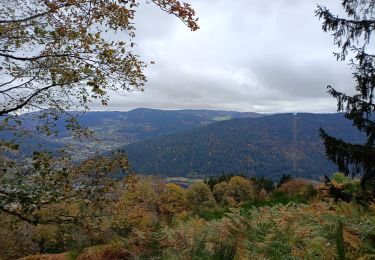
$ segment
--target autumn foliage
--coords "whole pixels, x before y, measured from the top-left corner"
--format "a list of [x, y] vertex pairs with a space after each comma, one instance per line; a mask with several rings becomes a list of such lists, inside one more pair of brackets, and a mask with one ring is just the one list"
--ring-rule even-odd
[[[116, 92], [143, 91], [147, 79], [143, 71], [152, 61], [143, 61], [135, 51], [135, 47], [139, 44], [136, 40], [136, 25], [134, 21], [138, 10], [142, 4], [152, 4], [164, 11], [175, 16], [194, 32], [199, 28], [194, 10], [189, 4], [174, 0], [153, 0], [149, 1], [129, 0], [32, 0], [28, 1], [18, 0], [0, 1], [0, 116], [7, 116], [13, 123], [22, 119], [15, 115], [25, 111], [40, 111], [38, 120], [40, 124], [49, 128], [53, 127], [53, 122], [63, 114], [68, 117], [67, 128], [79, 130], [75, 114], [68, 111], [87, 110], [91, 101], [97, 100], [103, 105], [107, 105], [109, 101], [108, 92]], [[14, 125], [2, 120], [0, 127], [8, 128]], [[109, 33], [118, 37], [108, 37]]]
[[[2, 214], [0, 233], [0, 249], [3, 259], [10, 259], [36, 253], [44, 253], [44, 257], [67, 259], [72, 257], [78, 259], [132, 259], [140, 258], [151, 259], [263, 259], [291, 259], [296, 258], [307, 259], [316, 257], [320, 259], [335, 259], [340, 255], [345, 255], [347, 259], [354, 259], [361, 256], [370, 259], [375, 246], [371, 243], [372, 230], [375, 225], [374, 207], [371, 203], [366, 209], [354, 203], [335, 202], [328, 194], [319, 192], [313, 184], [305, 180], [291, 178], [273, 191], [267, 191], [260, 185], [264, 180], [234, 176], [215, 184], [212, 191], [208, 185], [202, 182], [193, 183], [186, 189], [158, 178], [142, 176], [129, 172], [123, 178], [118, 180], [106, 194], [112, 199], [102, 208], [100, 222], [93, 221], [96, 213], [90, 217], [87, 209], [71, 205], [71, 212], [76, 212], [81, 222], [39, 224], [35, 226], [18, 219], [10, 214]], [[348, 187], [358, 180], [349, 180], [336, 173], [332, 181], [343, 183]], [[27, 259], [42, 259], [35, 255]], [[56, 204], [55, 210], [63, 210]], [[87, 223], [82, 227], [76, 223]], [[51, 207], [48, 215], [54, 211]]]

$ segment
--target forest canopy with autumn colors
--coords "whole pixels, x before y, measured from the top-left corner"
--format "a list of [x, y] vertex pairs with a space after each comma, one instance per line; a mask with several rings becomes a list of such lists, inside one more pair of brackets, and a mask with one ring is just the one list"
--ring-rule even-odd
[[[197, 108], [198, 100], [192, 109], [176, 110], [137, 109], [127, 112], [104, 111], [115, 100], [137, 97], [149, 87], [159, 91], [154, 79], [161, 76], [151, 72], [158, 61], [146, 61], [148, 52], [139, 47], [155, 43], [138, 36], [137, 29], [146, 23], [155, 25], [160, 23], [167, 32], [168, 25], [160, 20], [138, 15], [146, 7], [177, 20], [189, 34], [206, 34], [194, 8], [204, 6], [207, 2], [195, 0], [193, 4], [172, 0], [14, 0], [0, 2], [0, 259], [76, 259], [80, 260], [157, 259], [375, 259], [375, 123], [374, 118], [375, 60], [371, 42], [375, 24], [375, 2], [371, 0], [335, 0], [341, 9], [336, 12], [321, 4], [310, 10], [321, 29], [332, 37], [337, 61], [349, 63], [353, 84], [348, 92], [339, 88], [343, 78], [328, 84], [325, 95], [333, 97], [337, 104], [337, 114], [307, 114], [290, 110], [286, 113], [241, 112]], [[178, 65], [194, 75], [194, 79], [210, 73], [220, 79], [225, 74], [243, 88], [239, 93], [244, 96], [250, 81], [256, 83], [256, 91], [249, 91], [258, 99], [267, 80], [256, 77], [255, 71], [211, 68], [205, 72], [207, 66], [200, 60], [200, 69], [189, 66], [189, 51], [178, 53]], [[226, 86], [223, 92], [207, 86], [202, 92], [190, 93], [195, 98], [205, 95], [206, 107], [214, 107], [210, 100], [225, 99], [233, 90]], [[186, 95], [183, 79], [174, 81], [174, 73], [163, 79], [166, 85], [173, 81], [173, 88], [167, 90], [177, 97]], [[268, 95], [268, 102], [275, 104], [284, 97], [283, 90], [271, 89], [278, 95]], [[177, 38], [187, 43], [191, 40], [178, 31], [168, 46], [171, 53]], [[231, 30], [249, 27], [238, 17], [232, 19]], [[284, 76], [275, 76], [273, 81], [282, 82], [288, 73], [284, 69]], [[253, 106], [254, 110], [267, 107], [259, 104]], [[150, 102], [164, 98], [154, 93], [155, 97]], [[155, 50], [164, 44], [156, 41]], [[240, 98], [230, 103], [243, 104]], [[215, 20], [215, 29], [223, 21]], [[303, 96], [299, 89], [295, 99]], [[189, 89], [193, 81], [186, 80]], [[169, 54], [158, 49], [165, 57]], [[166, 89], [159, 85], [160, 93]], [[207, 58], [211, 50], [206, 48]], [[204, 38], [216, 37], [208, 34]], [[222, 106], [229, 106], [224, 100]]]

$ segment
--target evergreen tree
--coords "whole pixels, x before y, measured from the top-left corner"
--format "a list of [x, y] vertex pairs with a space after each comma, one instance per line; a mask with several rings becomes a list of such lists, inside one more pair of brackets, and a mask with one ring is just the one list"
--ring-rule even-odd
[[338, 111], [345, 112], [345, 117], [353, 122], [353, 125], [366, 135], [366, 143], [360, 145], [347, 142], [341, 139], [331, 136], [322, 129], [319, 131], [324, 142], [327, 156], [331, 160], [338, 166], [340, 171], [352, 176], [359, 175], [362, 177], [362, 188], [375, 194], [374, 182], [375, 180], [375, 123], [373, 114], [375, 111], [374, 96], [375, 80], [375, 55], [369, 52], [371, 44], [371, 36], [375, 28], [375, 0], [342, 0], [341, 4], [345, 12], [346, 17], [339, 17], [330, 12], [326, 7], [318, 6], [316, 12], [316, 16], [323, 20], [322, 30], [326, 32], [333, 32], [334, 44], [338, 47], [340, 51], [334, 54], [338, 60], [344, 60], [349, 59], [355, 81], [355, 94], [351, 95], [341, 92], [328, 85], [328, 93], [337, 99], [337, 103]]

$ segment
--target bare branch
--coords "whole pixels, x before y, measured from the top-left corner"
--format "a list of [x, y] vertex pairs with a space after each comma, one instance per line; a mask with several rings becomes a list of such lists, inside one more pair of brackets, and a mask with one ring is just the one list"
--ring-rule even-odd
[[56, 12], [56, 10], [66, 7], [70, 6], [72, 5], [68, 3], [56, 7], [56, 8], [40, 13], [24, 18], [20, 19], [6, 20], [0, 20], [0, 24], [7, 24], [16, 23], [20, 23], [36, 19], [37, 18], [44, 16], [51, 13]]
[[76, 82], [66, 82], [68, 83], [56, 84], [52, 84], [43, 88], [39, 89], [29, 96], [27, 99], [16, 106], [15, 107], [6, 109], [0, 110], [0, 116], [16, 111], [22, 108], [27, 105], [30, 101], [41, 93], [51, 88], [58, 86], [68, 85]]

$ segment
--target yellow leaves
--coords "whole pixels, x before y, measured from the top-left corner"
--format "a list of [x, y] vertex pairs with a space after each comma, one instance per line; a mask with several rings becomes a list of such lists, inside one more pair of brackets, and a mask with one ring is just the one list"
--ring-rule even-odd
[[102, 89], [99, 87], [99, 85], [94, 84], [93, 88], [92, 89], [93, 92], [101, 96], [105, 95], [106, 92]]
[[[255, 197], [255, 189], [252, 182], [242, 177], [238, 176], [234, 176], [227, 182], [223, 181], [215, 185], [212, 192], [217, 202], [222, 205], [227, 205], [234, 206], [251, 199]], [[264, 193], [262, 196], [266, 196]]]
[[209, 207], [214, 206], [215, 202], [212, 194], [210, 189], [208, 185], [202, 182], [196, 182], [198, 183], [191, 184], [188, 189], [187, 194], [187, 200], [190, 208], [203, 207], [207, 206]]
[[[133, 259], [132, 254], [135, 252], [130, 252], [126, 249], [122, 243], [117, 242], [113, 242], [111, 243], [106, 245], [96, 246], [84, 249], [82, 253], [77, 257], [77, 260], [85, 260], [89, 259], [93, 260], [106, 259]], [[72, 259], [71, 255], [70, 257], [66, 259]]]
[[[73, 100], [84, 100], [82, 107], [93, 99], [101, 99], [108, 89], [128, 91], [137, 90], [143, 90], [146, 80], [144, 73], [147, 63], [142, 61], [137, 55], [132, 54], [131, 47], [135, 47], [135, 42], [131, 41], [128, 45], [117, 37], [112, 42], [107, 34], [115, 34], [120, 31], [125, 32], [131, 37], [135, 37], [136, 26], [133, 22], [134, 16], [140, 1], [94, 1], [72, 0], [52, 0], [39, 5], [21, 1], [8, 20], [19, 17], [27, 17], [27, 21], [17, 21], [4, 25], [0, 25], [0, 32], [4, 51], [18, 48], [24, 57], [14, 67], [14, 62], [9, 57], [5, 59], [4, 74], [9, 76], [19, 72], [19, 78], [31, 78], [35, 77], [35, 81], [29, 83], [28, 89], [37, 91], [24, 94], [23, 101], [30, 100], [31, 104], [25, 104], [25, 110], [29, 105], [47, 108], [51, 107], [57, 110], [67, 109], [74, 104]], [[194, 10], [188, 5], [182, 4], [174, 0], [155, 1], [164, 11], [172, 13], [180, 18], [191, 28], [195, 27]], [[101, 88], [94, 88], [95, 95], [83, 97], [82, 84], [75, 84], [95, 81]], [[9, 97], [11, 107], [17, 107], [22, 98], [16, 97]], [[13, 8], [12, 1], [5, 1], [4, 5], [8, 10]], [[46, 88], [51, 81], [57, 87], [53, 89]], [[61, 96], [60, 100], [51, 100], [53, 96]], [[86, 63], [92, 66], [89, 70], [85, 68]], [[109, 100], [103, 100], [101, 104], [106, 105]], [[28, 70], [31, 61], [33, 70]], [[35, 98], [27, 99], [35, 93]], [[34, 50], [31, 54], [29, 50]], [[69, 91], [65, 90], [69, 87]]]
[[56, 30], [57, 34], [61, 37], [63, 37], [65, 35], [66, 29], [67, 28], [62, 27], [58, 27]]
[[227, 191], [228, 183], [224, 181], [225, 182], [221, 182], [215, 185], [212, 192], [214, 197], [219, 204], [225, 204], [225, 196]]
[[375, 216], [375, 202], [371, 202], [369, 206], [369, 208], [374, 214]]
[[335, 180], [332, 180], [331, 182], [335, 188], [342, 189], [343, 189], [344, 185], [343, 183], [339, 183]]
[[358, 250], [362, 244], [362, 242], [360, 238], [350, 230], [349, 229], [345, 227], [343, 233], [344, 240], [348, 245], [349, 246], [353, 248]]
[[55, 11], [59, 9], [59, 5], [55, 2], [46, 2], [46, 6], [52, 11]]
[[160, 208], [163, 213], [170, 214], [174, 214], [183, 212], [186, 208], [186, 201], [187, 203], [185, 190], [183, 189], [178, 185], [171, 183], [169, 183], [165, 185], [165, 189], [161, 195]]
[[150, 179], [137, 177], [135, 176], [130, 176], [126, 181], [125, 185], [126, 185], [125, 189], [119, 201], [116, 206], [115, 213], [115, 218], [117, 223], [123, 223], [124, 221], [134, 227], [140, 228], [144, 228], [153, 224], [156, 220], [156, 206], [157, 196], [153, 187], [151, 183]]
[[153, 2], [157, 5], [163, 10], [170, 13], [175, 15], [181, 19], [192, 31], [195, 31], [199, 29], [198, 20], [195, 16], [196, 14], [194, 10], [191, 6], [191, 5], [187, 3], [182, 3], [181, 5], [180, 1], [176, 0], [152, 0], [152, 2]]
[[66, 1], [68, 5], [72, 5], [79, 4], [79, 0], [68, 0]]
[[255, 193], [254, 188], [251, 182], [251, 181], [239, 176], [234, 176], [229, 180], [227, 188], [226, 195], [232, 201], [236, 204], [242, 202], [243, 202], [252, 198], [255, 196], [254, 191]]
[[302, 195], [306, 193], [308, 189], [311, 184], [305, 180], [301, 179], [292, 179], [285, 183], [283, 183], [279, 189], [279, 191], [283, 192], [289, 195], [298, 194]]
[[114, 56], [115, 52], [115, 50], [113, 49], [106, 49], [102, 52], [102, 56], [106, 58], [106, 59], [110, 59]]
[[[219, 255], [223, 259], [337, 259], [336, 242], [337, 222], [343, 220], [343, 237], [347, 259], [372, 259], [369, 247], [370, 241], [364, 230], [374, 228], [363, 226], [372, 215], [372, 212], [363, 210], [356, 216], [357, 206], [353, 204], [315, 201], [307, 205], [298, 204], [278, 205], [270, 207], [253, 208], [247, 213], [239, 208], [233, 209], [222, 219], [211, 221], [206, 221], [200, 218], [190, 216], [172, 226], [165, 226], [154, 225], [158, 220], [160, 206], [164, 214], [168, 212], [175, 214], [186, 192], [176, 184], [166, 184], [154, 179], [141, 177], [131, 174], [126, 177], [125, 188], [117, 205], [116, 221], [120, 224], [127, 225], [132, 233], [124, 239], [125, 243], [112, 252], [122, 249], [131, 252], [135, 258], [149, 254], [152, 246], [156, 246], [162, 256], [168, 259], [204, 259], [214, 259]], [[104, 259], [111, 259], [114, 254], [97, 254], [103, 250], [91, 250], [90, 257], [100, 256]], [[205, 188], [200, 184], [194, 186], [195, 195], [200, 194], [205, 195]], [[43, 227], [40, 232], [47, 237], [55, 231], [47, 227]], [[86, 249], [80, 259], [88, 254]], [[230, 252], [230, 255], [221, 255]], [[366, 254], [366, 257], [358, 258]]]
[[152, 225], [161, 220], [163, 220], [169, 224], [174, 217], [184, 213], [187, 207], [186, 191], [179, 186], [171, 183], [165, 184], [149, 178], [140, 177], [133, 175], [127, 177], [125, 184], [126, 186], [122, 194], [120, 199], [116, 206], [115, 214], [117, 223], [125, 222], [136, 228], [143, 229]]
[[[345, 219], [347, 223], [343, 225], [343, 236], [348, 259], [353, 259], [357, 258], [363, 243], [362, 239], [359, 235], [359, 230], [353, 226], [353, 221], [356, 222], [361, 220], [357, 217], [353, 215], [356, 206], [348, 203], [338, 204], [331, 202], [326, 203], [317, 201], [303, 207], [297, 206], [294, 211], [290, 211], [290, 207], [286, 207], [280, 210], [281, 215], [290, 215], [289, 223], [292, 234], [293, 245], [298, 246], [300, 241], [304, 241], [304, 248], [298, 247], [294, 249], [294, 253], [298, 252], [298, 256], [304, 256], [318, 252], [325, 259], [334, 259], [336, 254], [335, 247], [336, 240], [335, 240], [337, 225], [341, 219]], [[288, 210], [292, 215], [288, 214]]]

